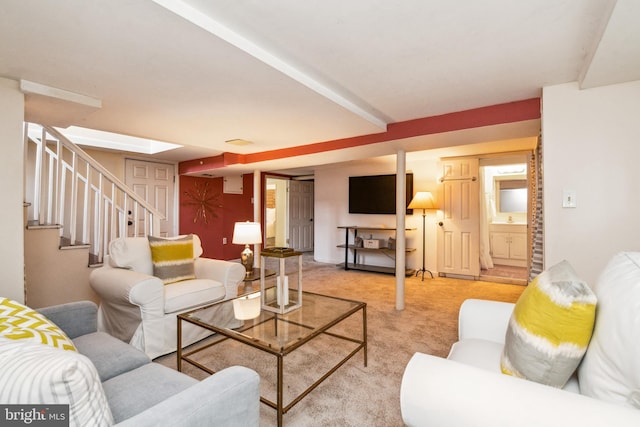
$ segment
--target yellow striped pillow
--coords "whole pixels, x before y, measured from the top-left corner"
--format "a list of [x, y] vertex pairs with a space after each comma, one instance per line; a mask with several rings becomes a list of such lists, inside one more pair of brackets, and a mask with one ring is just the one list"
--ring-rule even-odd
[[563, 387], [576, 369], [585, 353], [593, 331], [597, 298], [585, 282], [579, 279], [567, 261], [562, 261], [543, 272], [530, 283], [517, 302], [507, 330], [504, 348], [501, 359], [501, 369], [503, 373], [523, 378], [556, 387]]
[[154, 276], [158, 277], [163, 280], [164, 284], [168, 284], [195, 278], [194, 265], [194, 247], [192, 234], [183, 237], [173, 238], [164, 238], [149, 236], [148, 237], [152, 258]]
[[61, 329], [41, 314], [34, 310], [8, 298], [2, 298], [0, 301], [0, 335], [10, 339], [19, 340], [23, 339], [49, 345], [55, 347], [65, 350], [77, 351], [73, 343]]

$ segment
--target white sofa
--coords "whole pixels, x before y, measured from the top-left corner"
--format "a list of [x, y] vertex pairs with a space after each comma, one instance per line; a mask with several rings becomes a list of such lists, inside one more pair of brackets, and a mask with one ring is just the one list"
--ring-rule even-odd
[[514, 304], [482, 300], [467, 300], [462, 304], [459, 315], [459, 341], [453, 345], [446, 359], [417, 352], [408, 363], [402, 380], [400, 401], [403, 420], [407, 426], [485, 426], [489, 427], [536, 426], [640, 426], [640, 252], [626, 252], [615, 255], [593, 289], [598, 298], [594, 331], [582, 363], [563, 389], [556, 388], [501, 373], [500, 360], [506, 333]]
[[[202, 252], [200, 239], [194, 234], [194, 266], [196, 279], [182, 281], [165, 285], [160, 278], [153, 276], [153, 266], [148, 239], [144, 237], [129, 237], [116, 239], [109, 243], [109, 255], [105, 257], [104, 265], [90, 273], [90, 285], [101, 298], [98, 315], [98, 329], [124, 341], [146, 353], [152, 359], [177, 350], [177, 315], [188, 310], [237, 296], [238, 287], [245, 275], [245, 269], [241, 264], [228, 261], [201, 258]], [[183, 346], [193, 343], [212, 334], [202, 328], [184, 322], [182, 333]], [[227, 307], [213, 313], [210, 319], [205, 319], [231, 328], [241, 326]]]

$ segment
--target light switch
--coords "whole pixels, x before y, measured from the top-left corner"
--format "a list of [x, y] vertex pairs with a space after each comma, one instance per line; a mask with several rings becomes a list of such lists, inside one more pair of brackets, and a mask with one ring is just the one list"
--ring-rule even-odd
[[563, 192], [563, 196], [562, 207], [565, 208], [576, 208], [577, 206], [576, 196], [576, 192], [571, 190], [564, 190]]

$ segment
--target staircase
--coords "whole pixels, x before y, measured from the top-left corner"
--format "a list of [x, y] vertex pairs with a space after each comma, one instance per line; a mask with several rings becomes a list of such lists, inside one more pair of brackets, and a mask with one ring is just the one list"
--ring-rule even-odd
[[88, 284], [89, 268], [101, 265], [108, 250], [109, 241], [119, 237], [157, 235], [159, 231], [159, 222], [164, 216], [76, 145], [53, 128], [25, 122], [24, 133], [24, 151], [25, 243], [26, 297], [30, 305], [35, 307], [86, 298], [97, 300]]

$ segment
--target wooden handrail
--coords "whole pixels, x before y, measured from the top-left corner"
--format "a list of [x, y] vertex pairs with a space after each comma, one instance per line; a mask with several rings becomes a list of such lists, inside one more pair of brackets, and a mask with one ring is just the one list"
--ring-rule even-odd
[[25, 163], [25, 201], [29, 201], [33, 204], [28, 209], [28, 221], [40, 225], [59, 224], [61, 236], [66, 238], [73, 244], [88, 244], [100, 263], [108, 251], [108, 244], [112, 239], [124, 236], [159, 235], [159, 222], [166, 217], [79, 147], [55, 129], [51, 127], [25, 123], [24, 135]]

